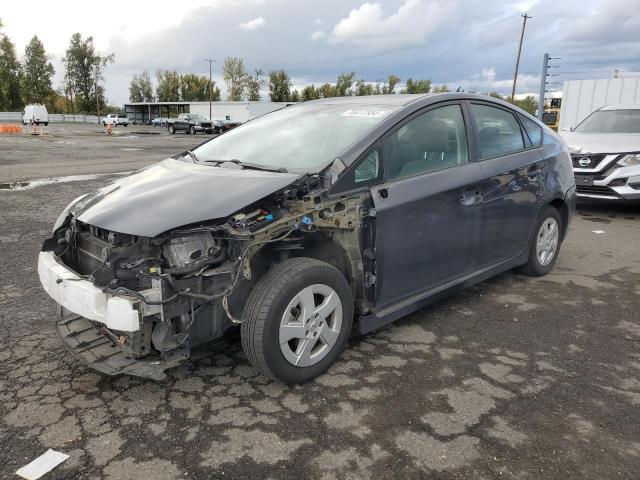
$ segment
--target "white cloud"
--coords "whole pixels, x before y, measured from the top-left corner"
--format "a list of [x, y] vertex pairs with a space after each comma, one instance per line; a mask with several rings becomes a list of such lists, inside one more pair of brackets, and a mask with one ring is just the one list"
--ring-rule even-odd
[[406, 0], [397, 12], [385, 17], [381, 4], [366, 2], [358, 8], [352, 10], [347, 17], [340, 20], [334, 27], [330, 39], [331, 43], [351, 42], [376, 49], [380, 48], [387, 49], [420, 45], [440, 25], [444, 24], [449, 13], [457, 4], [456, 0], [440, 4], [435, 1], [419, 0]]
[[326, 35], [326, 33], [325, 32], [321, 30], [316, 30], [318, 31], [314, 31], [311, 35], [311, 39], [314, 41], [318, 41], [325, 37]]
[[238, 26], [238, 28], [252, 31], [261, 28], [266, 24], [266, 20], [262, 17], [258, 17], [253, 19], [246, 22], [240, 23]]
[[496, 76], [496, 73], [495, 68], [491, 67], [492, 68], [483, 68], [482, 73], [482, 77], [491, 82], [493, 82]]

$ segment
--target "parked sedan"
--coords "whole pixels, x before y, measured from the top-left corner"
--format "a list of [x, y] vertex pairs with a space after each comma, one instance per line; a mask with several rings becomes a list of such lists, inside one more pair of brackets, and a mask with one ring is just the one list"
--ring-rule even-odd
[[640, 104], [621, 104], [602, 107], [591, 114], [570, 132], [561, 132], [562, 136], [569, 146], [572, 157], [576, 181], [578, 197], [611, 201], [640, 202]]
[[555, 133], [513, 105], [482, 95], [453, 93], [331, 98], [299, 104], [259, 117], [180, 155], [148, 167], [73, 201], [60, 215], [39, 256], [38, 272], [44, 289], [61, 306], [62, 316], [56, 326], [62, 340], [81, 361], [105, 374], [126, 374], [161, 379], [165, 370], [189, 359], [239, 327], [246, 357], [263, 374], [288, 384], [305, 382], [321, 374], [338, 358], [353, 330], [364, 335], [418, 309], [447, 294], [515, 267], [533, 277], [548, 274], [555, 264], [575, 206], [575, 187], [568, 148]]

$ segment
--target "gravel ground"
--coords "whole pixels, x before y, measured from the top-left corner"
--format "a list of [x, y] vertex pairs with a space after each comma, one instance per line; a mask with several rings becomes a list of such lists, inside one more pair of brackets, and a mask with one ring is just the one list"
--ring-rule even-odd
[[[353, 341], [329, 373], [306, 385], [289, 388], [260, 377], [245, 360], [237, 340], [206, 360], [173, 370], [168, 380], [160, 383], [127, 377], [105, 377], [78, 363], [63, 349], [54, 333], [55, 305], [40, 288], [36, 268], [37, 253], [58, 212], [74, 197], [107, 182], [108, 178], [53, 184], [20, 191], [0, 191], [0, 357], [0, 478], [14, 478], [14, 472], [50, 447], [72, 456], [45, 479], [203, 479], [207, 478], [340, 479], [394, 478], [479, 479], [636, 479], [640, 470], [640, 263], [640, 208], [580, 205], [554, 272], [538, 280], [511, 273], [504, 274], [401, 320], [392, 327]], [[82, 163], [84, 144], [101, 144], [106, 140], [89, 137], [67, 147], [53, 146], [50, 138], [11, 159], [2, 148], [7, 139], [0, 139], [0, 176], [15, 166], [18, 178], [41, 178], [60, 171], [43, 157], [54, 151], [52, 163], [65, 164], [65, 155]], [[148, 143], [158, 159], [186, 148], [193, 137], [152, 136], [117, 140], [119, 151]], [[153, 152], [129, 151], [125, 165], [112, 165], [114, 172], [148, 162]], [[109, 146], [94, 147], [107, 157]], [[82, 173], [66, 165], [65, 174]]]

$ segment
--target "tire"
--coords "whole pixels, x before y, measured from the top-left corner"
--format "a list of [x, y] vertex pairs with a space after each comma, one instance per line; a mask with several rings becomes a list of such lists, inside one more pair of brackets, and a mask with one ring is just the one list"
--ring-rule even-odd
[[197, 134], [195, 127], [196, 126], [191, 126], [190, 129], [190, 134], [195, 135]]
[[124, 125], [123, 123], [124, 127], [128, 127], [128, 123], [124, 123]]
[[[307, 382], [321, 374], [332, 364], [345, 347], [350, 333], [353, 319], [353, 296], [347, 280], [335, 267], [316, 259], [301, 257], [284, 261], [268, 272], [253, 289], [245, 306], [241, 334], [243, 350], [251, 364], [261, 373], [266, 376], [289, 385]], [[298, 332], [287, 342], [280, 343], [281, 335], [287, 336], [287, 332]], [[329, 315], [314, 314], [323, 303]], [[302, 299], [306, 297], [314, 305], [307, 310]], [[283, 330], [285, 312], [290, 309], [286, 321], [289, 328]]]
[[48, 126], [48, 123], [50, 122], [44, 122], [44, 126]]
[[169, 133], [171, 134], [175, 134], [175, 127], [173, 125], [169, 125], [168, 128]]
[[[563, 229], [564, 228], [561, 216], [557, 209], [551, 206], [547, 206], [538, 219], [529, 249], [529, 257], [527, 263], [520, 268], [520, 272], [526, 275], [539, 277], [548, 274], [553, 268], [557, 260], [561, 245], [561, 240]], [[553, 230], [552, 234], [548, 233]]]

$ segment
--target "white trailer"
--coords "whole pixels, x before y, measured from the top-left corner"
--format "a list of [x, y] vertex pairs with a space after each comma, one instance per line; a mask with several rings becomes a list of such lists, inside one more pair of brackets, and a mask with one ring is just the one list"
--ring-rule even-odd
[[569, 130], [577, 125], [596, 109], [604, 106], [625, 103], [640, 103], [640, 78], [630, 78], [619, 78], [588, 80], [573, 80], [564, 82], [563, 93], [560, 115], [560, 123], [559, 130]]

